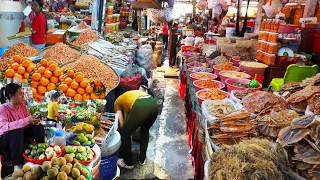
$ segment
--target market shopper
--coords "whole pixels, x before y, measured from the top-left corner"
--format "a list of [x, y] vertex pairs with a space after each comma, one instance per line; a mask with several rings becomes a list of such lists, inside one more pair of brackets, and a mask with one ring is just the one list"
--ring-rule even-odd
[[58, 108], [59, 99], [61, 95], [62, 94], [58, 91], [54, 91], [56, 92], [53, 92], [50, 98], [51, 101], [48, 104], [48, 111], [47, 120], [49, 121], [53, 121], [57, 122], [59, 120], [58, 117], [59, 117]]
[[32, 41], [32, 46], [38, 50], [42, 50], [45, 46], [45, 40], [46, 24], [46, 20], [45, 16], [42, 12], [43, 4], [42, 0], [33, 0], [32, 3], [32, 10], [36, 15], [33, 20], [32, 23], [31, 29], [32, 33], [31, 39]]
[[168, 24], [165, 22], [162, 28], [162, 30], [163, 34], [162, 32], [163, 43], [165, 46], [166, 51], [168, 46], [168, 41], [169, 29]]
[[[3, 155], [6, 162], [9, 162], [9, 165], [19, 165], [23, 164], [23, 159], [22, 154], [24, 150], [24, 145], [27, 145], [33, 142], [34, 140], [38, 143], [44, 143], [44, 128], [40, 123], [39, 125], [40, 120], [30, 115], [29, 110], [27, 109], [23, 91], [21, 87], [15, 83], [11, 83], [5, 86], [7, 87], [1, 89], [0, 94], [0, 98], [2, 105], [0, 105], [0, 153]], [[8, 99], [9, 102], [5, 103]]]
[[114, 6], [114, 13], [120, 13], [120, 9], [123, 7], [125, 7], [122, 2], [122, 0], [116, 0], [116, 2]]
[[210, 27], [209, 30], [214, 33], [218, 33], [219, 25], [219, 21], [215, 16], [211, 24], [210, 23]]
[[[132, 159], [131, 144], [131, 136], [140, 126], [140, 154], [138, 160], [140, 165], [145, 165], [147, 146], [148, 148], [149, 136], [149, 129], [154, 123], [157, 117], [158, 113], [158, 106], [156, 100], [148, 94], [142, 91], [138, 90], [133, 90], [126, 92], [117, 98], [114, 105], [115, 112], [119, 115], [119, 131], [121, 135], [121, 148], [119, 154], [118, 166], [125, 168], [130, 169], [134, 168], [134, 164]], [[128, 115], [126, 120], [124, 120], [124, 112]]]
[[176, 51], [178, 40], [178, 34], [177, 32], [178, 28], [178, 24], [173, 24], [173, 25], [170, 31], [169, 38], [169, 48], [168, 46], [169, 54], [168, 52], [169, 59], [169, 63], [170, 67], [176, 66], [175, 65], [177, 50]]

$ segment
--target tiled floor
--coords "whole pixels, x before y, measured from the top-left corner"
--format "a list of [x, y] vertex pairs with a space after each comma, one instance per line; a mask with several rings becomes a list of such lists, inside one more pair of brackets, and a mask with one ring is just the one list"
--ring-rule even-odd
[[[150, 139], [148, 148], [146, 165], [140, 166], [137, 164], [133, 170], [121, 169], [121, 174], [120, 179], [193, 179], [193, 169], [189, 152], [190, 149], [187, 143], [186, 124], [185, 110], [183, 101], [179, 96], [179, 84], [177, 79], [164, 79], [164, 72], [157, 72], [157, 78], [154, 83], [152, 88], [159, 105], [162, 110], [150, 131]], [[137, 159], [137, 155], [139, 151], [139, 144], [134, 142], [133, 148], [134, 158]]]

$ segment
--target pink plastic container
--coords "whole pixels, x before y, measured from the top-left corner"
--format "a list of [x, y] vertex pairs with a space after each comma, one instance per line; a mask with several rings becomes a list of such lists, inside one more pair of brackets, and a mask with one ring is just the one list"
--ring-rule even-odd
[[[215, 74], [219, 77], [219, 72], [222, 71], [226, 71], [224, 70], [220, 70], [215, 68], [216, 64], [214, 67], [213, 65], [214, 73]], [[238, 67], [234, 66], [232, 66], [236, 68], [237, 69], [233, 71], [240, 71], [240, 69]]]
[[234, 56], [231, 58], [231, 62], [234, 64], [232, 65], [239, 67], [240, 65], [240, 57], [238, 56]]
[[[228, 92], [231, 92], [233, 90], [243, 90], [248, 89], [248, 88], [238, 87], [239, 86], [234, 86], [233, 83], [238, 82], [245, 84], [249, 84], [251, 80], [247, 79], [233, 78], [229, 78], [231, 79], [226, 79], [225, 81], [227, 88]], [[262, 86], [259, 82], [259, 86], [256, 88], [249, 88], [251, 89], [255, 90], [259, 90], [263, 87]]]
[[[205, 79], [214, 80], [217, 78], [217, 75], [213, 74], [214, 73], [200, 72], [195, 72], [197, 73], [192, 73], [189, 75], [192, 81], [192, 82], [196, 80], [201, 80]], [[201, 74], [209, 76], [212, 76], [209, 78], [197, 78], [193, 76], [197, 74]]]
[[[204, 92], [210, 90], [208, 89], [204, 89], [200, 90], [196, 92], [196, 96], [198, 99], [199, 104], [201, 107], [202, 102], [206, 100], [221, 100], [219, 99], [204, 99], [200, 97], [199, 98], [199, 93]], [[222, 91], [226, 96], [227, 99], [229, 96], [228, 92]]]
[[241, 74], [241, 76], [237, 77], [231, 77], [222, 75], [225, 73], [231, 72], [229, 73], [234, 73], [234, 71], [220, 71], [219, 74], [220, 78], [220, 82], [224, 83], [225, 85], [225, 81], [226, 79], [235, 78], [246, 79], [250, 79], [251, 76], [249, 74], [242, 72], [236, 72], [237, 74]]
[[194, 86], [196, 92], [200, 90], [209, 88], [210, 87], [205, 87], [199, 86], [198, 87], [197, 82], [209, 81], [213, 81], [212, 82], [216, 84], [214, 85], [218, 88], [216, 89], [222, 89], [226, 86], [224, 84], [218, 81], [214, 80], [196, 80], [193, 82], [193, 86]]
[[254, 63], [262, 65], [260, 66], [262, 67], [257, 67], [247, 66], [246, 63], [247, 63], [246, 61], [242, 61], [241, 63], [240, 61], [240, 65], [239, 67], [242, 72], [245, 72], [249, 74], [257, 74], [264, 75], [265, 72], [268, 67], [269, 66], [262, 63], [255, 62], [251, 62], [249, 63]]

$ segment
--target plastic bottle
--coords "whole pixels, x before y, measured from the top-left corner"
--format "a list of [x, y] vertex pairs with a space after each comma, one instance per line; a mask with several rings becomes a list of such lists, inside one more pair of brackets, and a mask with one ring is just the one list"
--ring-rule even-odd
[[66, 145], [66, 135], [64, 131], [62, 130], [58, 130], [56, 131], [55, 131], [53, 139], [53, 145], [57, 145], [61, 147], [65, 147]]

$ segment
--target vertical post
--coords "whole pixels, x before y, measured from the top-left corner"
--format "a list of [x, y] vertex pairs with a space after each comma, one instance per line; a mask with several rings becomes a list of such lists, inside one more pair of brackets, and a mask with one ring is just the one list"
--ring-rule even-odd
[[193, 13], [192, 17], [195, 18], [196, 16], [196, 6], [197, 0], [192, 0], [193, 9]]
[[306, 0], [304, 11], [303, 16], [303, 18], [312, 17], [314, 17], [316, 8], [317, 2], [316, 0]]
[[259, 0], [258, 4], [258, 8], [257, 11], [255, 24], [254, 31], [256, 33], [258, 33], [260, 29], [263, 15], [263, 10], [262, 6], [266, 3], [266, 0]]
[[141, 10], [137, 10], [137, 16], [138, 28], [138, 32], [141, 36], [142, 32], [142, 31], [141, 27], [142, 29], [141, 24]]

